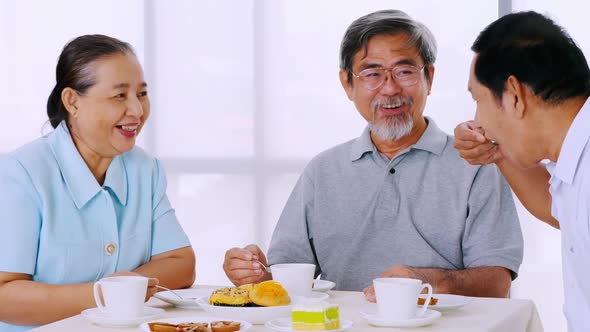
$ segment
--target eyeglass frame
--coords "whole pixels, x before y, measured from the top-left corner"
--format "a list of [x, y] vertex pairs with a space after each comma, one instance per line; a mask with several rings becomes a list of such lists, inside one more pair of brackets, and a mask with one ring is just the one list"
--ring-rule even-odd
[[[420, 79], [418, 75], [416, 81], [410, 84], [400, 84], [396, 76], [393, 72], [396, 68], [404, 66], [413, 67], [418, 69], [417, 74], [423, 73], [422, 72], [427, 65], [427, 63], [420, 67], [407, 63], [399, 64], [394, 66], [390, 68], [380, 67], [373, 67], [364, 69], [360, 71], [358, 75], [351, 70], [350, 71], [351, 74], [362, 82], [364, 82], [360, 75], [363, 71], [373, 69], [377, 69], [382, 71], [385, 73], [390, 72], [392, 79], [399, 85], [405, 87], [409, 87], [414, 85], [418, 83]], [[372, 89], [365, 86], [364, 87], [369, 90], [373, 91], [379, 89], [387, 81], [385, 77], [382, 82], [378, 85]], [[387, 77], [387, 75], [384, 76]]]

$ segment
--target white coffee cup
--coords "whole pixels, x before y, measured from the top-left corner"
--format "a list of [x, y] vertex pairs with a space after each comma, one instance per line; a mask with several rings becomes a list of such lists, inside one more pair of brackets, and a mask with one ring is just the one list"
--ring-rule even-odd
[[[115, 317], [130, 318], [143, 316], [144, 310], [144, 303], [147, 290], [148, 278], [140, 276], [116, 276], [102, 279], [94, 283], [94, 295], [95, 301], [99, 310], [111, 316]], [[100, 294], [102, 294], [103, 304], [101, 300]]]
[[[423, 284], [421, 280], [406, 278], [378, 278], [373, 281], [375, 290], [378, 312], [382, 318], [390, 320], [405, 320], [423, 316], [426, 311], [432, 295], [432, 288], [430, 284]], [[424, 288], [428, 288], [428, 292], [425, 303], [418, 311], [417, 309], [417, 302], [420, 294]]]
[[316, 266], [313, 264], [294, 263], [292, 264], [276, 264], [271, 266], [272, 279], [278, 282], [288, 291], [290, 295], [299, 296], [310, 297], [312, 290], [315, 270]]

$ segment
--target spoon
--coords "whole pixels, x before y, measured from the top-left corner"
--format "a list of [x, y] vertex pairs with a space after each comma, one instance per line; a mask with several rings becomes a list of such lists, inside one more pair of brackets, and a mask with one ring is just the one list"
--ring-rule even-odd
[[269, 266], [267, 266], [260, 261], [259, 260], [255, 260], [255, 262], [259, 263], [267, 273], [272, 273], [271, 271], [271, 267]]
[[170, 292], [179, 298], [179, 299], [184, 300], [194, 300], [197, 299], [193, 297], [189, 297], [187, 298], [183, 297], [179, 294], [173, 290], [163, 286], [157, 285], [155, 287], [160, 289], [165, 290]]

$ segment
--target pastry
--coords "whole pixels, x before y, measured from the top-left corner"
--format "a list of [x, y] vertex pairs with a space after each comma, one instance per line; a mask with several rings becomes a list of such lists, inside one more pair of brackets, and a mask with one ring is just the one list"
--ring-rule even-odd
[[190, 322], [177, 324], [173, 324], [161, 322], [153, 322], [148, 324], [150, 331], [155, 332], [210, 332], [208, 323], [196, 323]]
[[255, 304], [261, 306], [275, 306], [288, 305], [291, 301], [287, 291], [285, 289], [281, 284], [275, 281], [265, 281], [260, 283], [253, 286], [249, 292], [249, 296], [251, 301]]
[[[430, 305], [436, 305], [438, 301], [438, 298], [432, 297], [431, 298], [429, 304]], [[425, 298], [419, 297], [417, 303], [419, 305], [424, 305], [424, 304], [426, 300]]]
[[214, 291], [211, 295], [208, 302], [212, 305], [221, 306], [231, 306], [242, 307], [251, 304], [249, 296], [249, 292], [248, 288], [241, 288], [222, 288]]
[[150, 322], [152, 323], [148, 323], [148, 324], [150, 331], [157, 332], [178, 332], [176, 324], [165, 323], [161, 322]]
[[267, 281], [257, 284], [247, 284], [237, 287], [228, 287], [215, 290], [209, 298], [209, 304], [217, 306], [233, 306], [237, 307], [250, 306], [279, 306], [289, 304], [291, 301], [287, 291], [283, 288], [281, 284], [275, 281]]
[[212, 332], [230, 332], [239, 331], [242, 325], [238, 322], [230, 321], [214, 321], [210, 323]]
[[208, 328], [209, 324], [207, 323], [197, 323], [191, 322], [189, 323], [182, 323], [178, 324], [178, 329], [180, 329], [180, 331], [187, 332], [191, 331], [198, 332], [208, 332], [209, 330]]

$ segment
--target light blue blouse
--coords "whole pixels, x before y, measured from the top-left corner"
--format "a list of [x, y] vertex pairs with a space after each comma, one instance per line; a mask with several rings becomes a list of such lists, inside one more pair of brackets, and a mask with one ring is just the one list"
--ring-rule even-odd
[[[114, 158], [107, 171], [104, 186], [100, 186], [75, 147], [65, 122], [62, 122], [55, 131], [22, 147], [10, 154], [0, 157], [0, 271], [31, 274], [34, 281], [52, 284], [68, 284], [92, 282], [120, 270], [132, 270], [148, 262], [151, 256], [191, 245], [180, 225], [166, 195], [166, 180], [164, 171], [157, 159], [151, 157], [138, 147]], [[25, 327], [8, 325], [0, 322], [0, 331], [23, 331]]]

